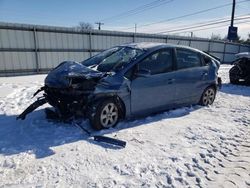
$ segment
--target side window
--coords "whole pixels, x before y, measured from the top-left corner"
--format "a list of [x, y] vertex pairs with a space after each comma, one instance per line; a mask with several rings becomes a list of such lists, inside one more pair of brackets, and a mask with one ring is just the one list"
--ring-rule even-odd
[[173, 60], [172, 51], [171, 49], [167, 49], [165, 50], [161, 50], [154, 53], [150, 55], [141, 62], [138, 65], [138, 70], [149, 70], [151, 73], [151, 75], [158, 74], [166, 72], [172, 71], [172, 66]]
[[198, 67], [201, 66], [201, 62], [199, 53], [189, 50], [185, 49], [178, 49], [176, 50], [177, 52], [177, 69], [182, 69], [194, 67]]
[[210, 64], [212, 60], [211, 59], [211, 58], [207, 56], [202, 54], [203, 64], [204, 66], [205, 64], [205, 66]]

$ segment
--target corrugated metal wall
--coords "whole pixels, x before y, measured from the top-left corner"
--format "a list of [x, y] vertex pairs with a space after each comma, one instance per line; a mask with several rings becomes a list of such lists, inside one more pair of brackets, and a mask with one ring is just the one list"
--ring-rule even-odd
[[103, 50], [119, 44], [134, 42], [157, 42], [179, 44], [193, 47], [213, 54], [213, 55], [217, 56], [224, 62], [231, 62], [234, 58], [234, 54], [239, 52], [250, 51], [250, 46], [231, 43], [227, 43], [220, 41], [212, 41], [201, 38], [194, 38], [174, 36], [145, 34], [138, 33], [136, 34], [132, 33], [109, 31], [102, 31], [94, 30], [81, 32], [77, 31], [73, 28], [69, 28], [44, 26], [4, 23], [0, 23], [0, 75], [17, 75], [38, 72], [45, 72], [54, 67], [64, 60], [68, 60], [81, 61]]

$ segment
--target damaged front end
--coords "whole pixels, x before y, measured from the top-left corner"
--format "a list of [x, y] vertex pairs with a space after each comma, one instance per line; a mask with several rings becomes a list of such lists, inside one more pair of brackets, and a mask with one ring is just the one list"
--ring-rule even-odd
[[[70, 61], [65, 61], [55, 68], [51, 70], [45, 79], [45, 85], [36, 92], [34, 96], [43, 91], [43, 96], [39, 98], [18, 116], [17, 119], [25, 119], [26, 115], [30, 113], [43, 104], [48, 103], [55, 108], [54, 114], [59, 118], [63, 120], [68, 119], [74, 115], [84, 116], [86, 114], [89, 101], [89, 98], [94, 91], [96, 86], [100, 79], [104, 77], [105, 74], [101, 72], [93, 70], [79, 63]], [[51, 112], [46, 115], [52, 114], [52, 111], [47, 111], [45, 112]]]

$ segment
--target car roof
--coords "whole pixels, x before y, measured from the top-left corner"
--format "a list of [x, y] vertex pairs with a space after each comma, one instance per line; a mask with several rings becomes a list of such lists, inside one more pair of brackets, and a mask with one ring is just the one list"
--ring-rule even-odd
[[121, 46], [135, 48], [141, 49], [144, 50], [152, 51], [157, 50], [164, 48], [180, 48], [187, 49], [198, 52], [207, 56], [208, 56], [214, 60], [219, 67], [220, 62], [221, 61], [217, 59], [209, 54], [195, 48], [194, 48], [187, 46], [180, 45], [168, 43], [164, 43], [150, 42], [139, 42], [137, 43], [129, 43], [121, 45], [118, 46]]
[[250, 52], [243, 52], [239, 53], [235, 55], [237, 59], [238, 58], [246, 58], [250, 59]]
[[173, 44], [169, 43], [165, 43], [149, 42], [140, 42], [136, 43], [129, 43], [121, 45], [118, 46], [126, 46], [128, 47], [141, 49], [146, 50], [154, 50], [164, 48], [170, 47], [174, 48], [178, 47], [179, 48], [192, 49], [190, 50], [200, 51], [198, 50], [197, 49], [186, 46]]

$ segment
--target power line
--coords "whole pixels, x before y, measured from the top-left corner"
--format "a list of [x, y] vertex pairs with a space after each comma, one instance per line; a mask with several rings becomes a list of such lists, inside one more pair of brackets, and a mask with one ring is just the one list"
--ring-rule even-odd
[[[170, 33], [178, 31], [177, 32], [179, 31], [188, 30], [192, 29], [191, 31], [195, 31], [193, 29], [195, 28], [201, 28], [206, 27], [211, 25], [215, 25], [227, 22], [231, 21], [230, 20], [227, 20], [223, 21], [214, 23], [206, 24], [198, 26], [191, 27], [187, 28], [179, 29], [175, 30], [167, 31], [156, 33], [154, 34], [159, 34]], [[249, 19], [250, 17], [246, 17], [248, 18], [237, 19], [240, 20]]]
[[[142, 11], [144, 11], [148, 9], [154, 8], [156, 6], [161, 6], [156, 4], [161, 3], [167, 0], [156, 0], [152, 2], [151, 3], [145, 4], [134, 9], [127, 11], [124, 12], [110, 17], [105, 19], [100, 20], [103, 21], [112, 20], [114, 17], [116, 20], [125, 16], [131, 15], [132, 13], [132, 15], [138, 13]], [[166, 1], [168, 2], [164, 2], [167, 3], [173, 1], [171, 0]]]
[[133, 15], [138, 14], [147, 10], [148, 10], [161, 6], [161, 5], [173, 2], [175, 0], [156, 0], [150, 3], [146, 4], [145, 4], [134, 9], [118, 14], [101, 20], [100, 21], [114, 20], [113, 19], [117, 20], [122, 18], [123, 17], [127, 17]]
[[[205, 24], [200, 25], [191, 27], [184, 28], [172, 30], [160, 32], [158, 33], [154, 33], [157, 34], [166, 33], [170, 33], [178, 31], [188, 30], [196, 28], [204, 27], [212, 25], [215, 25], [231, 21], [231, 19], [227, 19], [229, 20], [226, 20], [218, 22], [211, 23]], [[247, 17], [243, 18], [235, 18], [235, 20], [241, 20], [250, 19], [250, 17]]]
[[[215, 28], [219, 28], [224, 27], [229, 25], [227, 24], [222, 24], [224, 25], [210, 27], [206, 28], [205, 28], [200, 29], [192, 30], [192, 32], [206, 30], [214, 29]], [[235, 22], [235, 24], [240, 25], [241, 24], [250, 23], [250, 19], [249, 21], [247, 20], [248, 21], [239, 22]], [[172, 33], [175, 35], [176, 34], [185, 33], [189, 32], [188, 33], [191, 31], [186, 31], [182, 32]]]
[[[228, 19], [226, 20], [218, 21], [204, 24], [198, 25], [196, 23], [196, 26], [186, 27], [178, 29], [168, 30], [167, 30], [160, 32], [154, 34], [160, 34], [172, 32], [184, 30], [189, 30], [195, 28], [203, 27], [205, 26], [214, 25], [227, 22], [231, 20], [232, 19]], [[250, 17], [250, 16], [246, 17], [240, 18], [235, 18], [235, 20], [240, 20], [249, 19]], [[248, 15], [250, 15], [249, 13]]]
[[[229, 21], [230, 21], [230, 17], [224, 17], [224, 18], [208, 20], [201, 22], [191, 24], [187, 24], [175, 27], [169, 28], [168, 26], [168, 30], [163, 30], [165, 31], [154, 33], [157, 34], [170, 32], [174, 32], [172, 30], [176, 31], [183, 30], [189, 30], [193, 28], [200, 27], [204, 25], [204, 22], [206, 22], [206, 25], [211, 25], [223, 23]], [[238, 15], [236, 16], [236, 20], [241, 19], [247, 19], [250, 14], [250, 13], [248, 14]], [[152, 32], [151, 30], [150, 32]]]
[[[195, 15], [200, 14], [214, 10], [222, 8], [229, 6], [233, 5], [231, 4], [233, 3], [229, 3], [225, 4], [218, 6], [207, 9], [202, 10], [195, 12], [191, 13], [176, 17], [166, 19], [155, 22], [150, 23], [137, 26], [139, 28], [148, 26], [157, 24], [171, 21], [179, 19], [184, 18]], [[245, 0], [237, 2], [237, 4], [243, 3], [245, 2], [249, 2], [250, 0]], [[134, 27], [131, 27], [123, 29], [124, 30], [132, 29]]]
[[249, 8], [250, 5], [246, 7], [248, 7], [247, 9], [244, 5], [241, 4], [240, 6], [237, 1], [236, 8], [237, 9], [245, 10], [249, 11]]
[[[190, 27], [190, 25], [193, 26], [197, 25], [204, 24], [204, 22], [209, 23], [211, 23], [219, 21], [223, 21], [227, 19], [229, 19], [229, 17], [224, 17], [224, 18], [209, 20], [205, 20], [205, 21], [192, 24], [181, 25], [179, 26], [174, 27], [170, 28], [172, 27], [168, 28], [170, 27], [166, 28], [166, 29], [171, 30], [180, 28], [180, 29], [184, 27], [185, 28], [186, 27]], [[245, 15], [241, 15], [237, 17], [243, 16], [247, 16]], [[167, 30], [163, 30], [165, 31]]]

